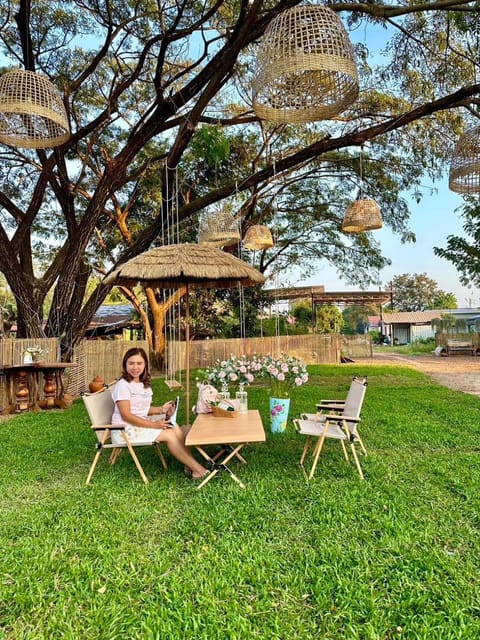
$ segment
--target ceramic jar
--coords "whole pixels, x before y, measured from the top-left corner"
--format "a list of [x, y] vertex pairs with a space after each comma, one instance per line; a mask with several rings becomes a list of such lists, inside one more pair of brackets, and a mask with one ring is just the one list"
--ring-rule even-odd
[[102, 377], [100, 376], [95, 376], [97, 377], [93, 378], [89, 384], [89, 392], [94, 393], [101, 390], [104, 386], [104, 381]]

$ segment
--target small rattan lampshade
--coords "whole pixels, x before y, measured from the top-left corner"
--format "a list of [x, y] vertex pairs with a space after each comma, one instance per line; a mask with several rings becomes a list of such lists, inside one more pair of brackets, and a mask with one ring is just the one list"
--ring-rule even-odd
[[449, 174], [449, 189], [458, 193], [480, 193], [480, 127], [476, 127], [468, 130], [459, 139], [453, 153]]
[[4, 73], [0, 78], [0, 142], [16, 147], [40, 149], [58, 146], [67, 141], [70, 135], [68, 120], [62, 99], [49, 79], [34, 72], [19, 69]]
[[357, 233], [379, 229], [383, 227], [383, 222], [379, 206], [374, 200], [362, 198], [353, 202], [347, 207], [342, 224], [342, 231], [349, 233]]
[[358, 75], [352, 46], [345, 28], [336, 14], [326, 6], [296, 6], [283, 12], [270, 23], [265, 31], [260, 46], [257, 64], [258, 70], [253, 82], [253, 108], [258, 117], [274, 122], [301, 123], [331, 118], [343, 111], [356, 100], [358, 93]]
[[247, 230], [243, 239], [243, 245], [246, 249], [253, 250], [264, 250], [274, 246], [273, 238], [269, 229], [263, 225], [253, 225]]
[[199, 244], [207, 244], [213, 247], [225, 247], [232, 246], [239, 243], [240, 239], [240, 235], [238, 223], [230, 213], [222, 210], [204, 210], [201, 215], [199, 220], [198, 241]]

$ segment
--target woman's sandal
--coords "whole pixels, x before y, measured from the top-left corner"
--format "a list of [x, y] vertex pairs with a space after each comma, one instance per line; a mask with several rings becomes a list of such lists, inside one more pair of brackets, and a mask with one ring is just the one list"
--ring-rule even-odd
[[206, 470], [202, 475], [197, 477], [193, 476], [193, 474], [190, 476], [192, 481], [196, 482], [201, 481], [207, 477], [211, 472], [210, 470]]

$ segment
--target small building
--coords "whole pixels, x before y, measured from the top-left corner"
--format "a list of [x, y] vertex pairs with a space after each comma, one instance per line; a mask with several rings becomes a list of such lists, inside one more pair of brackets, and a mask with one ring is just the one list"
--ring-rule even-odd
[[434, 311], [402, 312], [385, 313], [381, 321], [383, 328], [382, 334], [389, 336], [392, 344], [407, 344], [422, 339], [435, 338], [435, 330], [431, 324], [434, 319], [440, 318], [445, 312], [441, 310], [432, 310]]
[[385, 313], [381, 319], [381, 323], [383, 323], [383, 329], [381, 332], [389, 336], [392, 342], [396, 344], [407, 344], [420, 339], [435, 338], [436, 331], [432, 324], [432, 320], [441, 318], [447, 315], [453, 317], [454, 321], [464, 321], [471, 331], [475, 331], [475, 323], [480, 316], [478, 314], [478, 309], [462, 308], [460, 309], [447, 309], [429, 310], [413, 312], [401, 312]]
[[88, 326], [85, 333], [85, 337], [89, 339], [102, 338], [100, 339], [115, 338], [123, 338], [127, 337], [131, 339], [140, 339], [139, 333], [143, 333], [141, 324], [135, 316], [135, 309], [130, 305], [124, 305], [101, 305], [96, 312], [94, 317]]

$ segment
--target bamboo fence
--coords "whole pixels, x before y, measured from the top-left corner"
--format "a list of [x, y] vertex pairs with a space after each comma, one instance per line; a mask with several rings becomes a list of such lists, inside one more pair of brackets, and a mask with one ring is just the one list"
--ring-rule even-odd
[[[238, 357], [245, 356], [250, 359], [253, 355], [261, 356], [270, 354], [275, 355], [286, 353], [302, 360], [305, 364], [340, 363], [340, 335], [309, 335], [281, 336], [254, 338], [218, 340], [213, 339], [194, 341], [190, 344], [190, 365], [191, 369], [200, 368], [206, 368], [213, 365], [217, 360], [227, 359], [233, 355]], [[170, 345], [167, 354], [168, 368], [173, 371], [177, 368], [184, 368], [185, 356], [185, 342], [177, 342]]]
[[[148, 351], [148, 345], [146, 341], [103, 340], [84, 340], [75, 348], [72, 362], [76, 363], [77, 367], [65, 371], [63, 375], [63, 382], [66, 393], [76, 397], [87, 391], [89, 382], [96, 376], [101, 376], [105, 382], [109, 382], [121, 375], [121, 364], [124, 353], [132, 347], [141, 347]], [[6, 392], [5, 377], [1, 372], [2, 366], [19, 365], [23, 363], [24, 353], [27, 347], [37, 346], [43, 350], [41, 362], [60, 362], [60, 342], [57, 338], [43, 339], [16, 339], [6, 338], [0, 340], [0, 409], [6, 405]]]
[[[201, 369], [210, 367], [218, 360], [228, 359], [231, 355], [251, 357], [255, 354], [261, 356], [269, 354], [276, 355], [283, 353], [299, 358], [306, 364], [338, 364], [342, 354], [351, 357], [371, 357], [372, 353], [370, 336], [311, 335], [281, 336], [257, 338], [194, 341], [190, 343], [190, 369]], [[132, 347], [140, 347], [148, 351], [148, 343], [143, 340], [83, 340], [75, 349], [72, 361], [78, 366], [65, 371], [63, 380], [66, 393], [76, 397], [88, 390], [88, 383], [99, 375], [107, 383], [121, 376], [121, 364], [124, 353]], [[4, 406], [6, 397], [5, 380], [1, 373], [2, 365], [17, 365], [23, 363], [23, 357], [26, 347], [37, 346], [43, 350], [42, 362], [58, 362], [60, 358], [60, 344], [58, 339], [16, 339], [6, 338], [0, 340], [0, 408]], [[175, 376], [185, 368], [185, 342], [169, 342], [167, 346], [167, 370]]]

